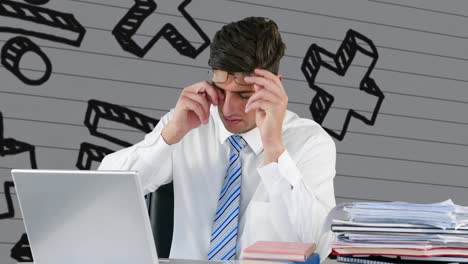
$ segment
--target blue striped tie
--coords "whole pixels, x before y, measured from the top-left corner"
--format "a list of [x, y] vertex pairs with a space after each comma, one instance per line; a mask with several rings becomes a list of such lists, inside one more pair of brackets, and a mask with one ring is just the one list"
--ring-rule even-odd
[[239, 213], [241, 186], [241, 180], [242, 172], [239, 154], [242, 149], [246, 144], [245, 140], [240, 136], [234, 135], [227, 138], [230, 143], [231, 153], [230, 151], [229, 165], [220, 194], [217, 210], [215, 214], [208, 256], [208, 260], [230, 260], [235, 258], [237, 245], [238, 217]]

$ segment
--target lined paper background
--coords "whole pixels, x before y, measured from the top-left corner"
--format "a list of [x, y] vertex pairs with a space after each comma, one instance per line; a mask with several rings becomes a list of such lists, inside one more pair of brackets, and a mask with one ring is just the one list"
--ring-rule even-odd
[[[311, 118], [309, 106], [316, 92], [309, 87], [301, 69], [302, 61], [310, 45], [315, 44], [333, 53], [338, 49], [347, 31], [352, 29], [372, 40], [380, 56], [371, 75], [385, 96], [374, 126], [369, 126], [356, 119], [352, 119], [343, 141], [336, 140], [337, 152], [337, 173], [335, 183], [337, 202], [356, 201], [391, 201], [396, 200], [425, 203], [442, 201], [451, 198], [457, 203], [468, 205], [468, 75], [468, 2], [461, 0], [438, 1], [396, 0], [325, 0], [313, 1], [193, 0], [185, 9], [209, 38], [226, 23], [250, 16], [265, 16], [277, 21], [287, 49], [280, 68], [289, 98], [289, 108], [303, 117]], [[87, 142], [115, 151], [123, 146], [91, 135], [84, 122], [89, 100], [93, 99], [122, 106], [153, 118], [158, 119], [174, 106], [182, 88], [207, 77], [209, 49], [205, 49], [194, 59], [181, 55], [164, 39], [160, 39], [144, 57], [140, 58], [123, 50], [110, 32], [135, 2], [126, 0], [58, 0], [47, 3], [44, 7], [71, 14], [87, 29], [80, 47], [75, 47], [38, 38], [30, 37], [47, 54], [53, 65], [52, 75], [48, 81], [39, 86], [28, 86], [0, 65], [0, 111], [3, 115], [4, 136], [34, 145], [38, 169], [75, 169], [81, 142]], [[331, 109], [336, 116], [347, 113], [351, 99], [357, 110], [369, 113], [373, 110], [361, 95], [357, 85], [366, 65], [353, 63], [344, 78], [326, 72], [320, 73], [316, 83], [337, 98]], [[182, 1], [157, 1], [158, 7], [138, 32], [137, 43], [146, 43], [165, 23], [172, 23], [197, 49], [204, 41], [176, 8]], [[0, 263], [16, 263], [10, 256], [10, 250], [25, 232], [15, 194], [12, 194], [15, 211], [14, 217], [0, 220]], [[31, 163], [27, 153], [0, 157], [0, 215], [8, 210], [2, 183], [11, 181], [10, 168], [29, 168]], [[144, 133], [136, 129], [111, 122], [99, 124], [101, 131], [133, 143], [142, 139]], [[21, 70], [29, 74], [40, 74], [43, 69], [40, 64], [30, 62], [25, 59]], [[0, 36], [0, 46], [16, 35], [3, 32]]]

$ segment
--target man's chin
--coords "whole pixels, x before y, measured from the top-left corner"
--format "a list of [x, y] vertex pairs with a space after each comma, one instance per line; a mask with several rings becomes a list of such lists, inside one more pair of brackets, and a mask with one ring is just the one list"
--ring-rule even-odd
[[232, 125], [230, 124], [225, 124], [227, 123], [223, 122], [224, 127], [230, 132], [234, 134], [241, 134], [249, 131], [256, 127], [254, 126], [246, 126], [242, 120], [240, 123]]
[[224, 122], [224, 127], [230, 132], [235, 134], [239, 134], [245, 132], [245, 128], [244, 126], [234, 125], [229, 125], [225, 123]]

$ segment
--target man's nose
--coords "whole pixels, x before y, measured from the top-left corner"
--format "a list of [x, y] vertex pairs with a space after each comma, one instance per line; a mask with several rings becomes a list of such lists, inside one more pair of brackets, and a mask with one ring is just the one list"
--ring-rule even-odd
[[237, 113], [238, 111], [239, 113], [239, 105], [236, 99], [234, 94], [230, 93], [225, 93], [225, 98], [223, 104], [223, 113], [225, 116], [229, 116]]

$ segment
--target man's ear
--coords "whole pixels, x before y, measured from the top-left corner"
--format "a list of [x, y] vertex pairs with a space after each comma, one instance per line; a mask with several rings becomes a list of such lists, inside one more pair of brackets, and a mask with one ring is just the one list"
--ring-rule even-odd
[[282, 75], [280, 74], [278, 74], [278, 78], [279, 78], [281, 82], [282, 80]]

